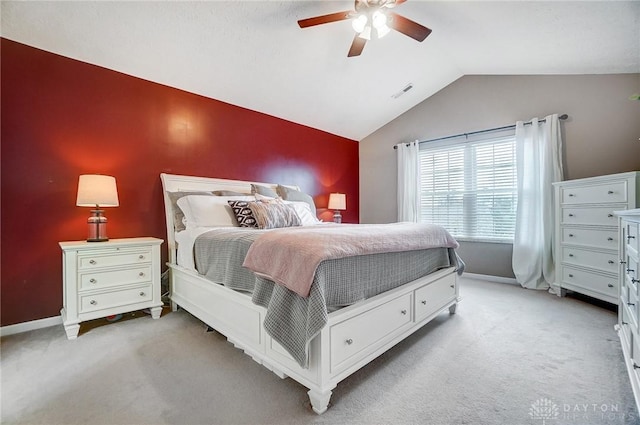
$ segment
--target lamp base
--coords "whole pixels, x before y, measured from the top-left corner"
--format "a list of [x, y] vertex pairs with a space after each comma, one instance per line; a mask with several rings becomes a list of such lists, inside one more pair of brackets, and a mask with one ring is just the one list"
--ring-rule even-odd
[[88, 219], [88, 235], [87, 242], [105, 242], [109, 240], [107, 236], [106, 228], [107, 222], [107, 218], [102, 215], [103, 211], [104, 210], [96, 209], [91, 211], [92, 215]]
[[333, 218], [333, 222], [336, 223], [341, 223], [342, 221], [342, 216], [339, 210], [335, 210], [334, 213]]

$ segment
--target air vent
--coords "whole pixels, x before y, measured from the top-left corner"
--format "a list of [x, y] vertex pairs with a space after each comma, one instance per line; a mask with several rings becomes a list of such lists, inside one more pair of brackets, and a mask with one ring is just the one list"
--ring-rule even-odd
[[392, 95], [392, 98], [396, 99], [398, 98], [413, 88], [413, 84], [411, 83], [407, 84], [402, 90]]

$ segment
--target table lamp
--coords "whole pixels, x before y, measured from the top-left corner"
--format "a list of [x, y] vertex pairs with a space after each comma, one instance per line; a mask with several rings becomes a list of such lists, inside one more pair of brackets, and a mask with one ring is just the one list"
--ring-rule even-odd
[[346, 210], [346, 195], [341, 193], [331, 193], [329, 197], [328, 208], [334, 210], [333, 221], [336, 223], [341, 223], [342, 219], [341, 215], [340, 210]]
[[80, 175], [79, 179], [76, 206], [95, 207], [95, 209], [91, 210], [91, 215], [88, 219], [88, 242], [101, 242], [108, 241], [106, 229], [107, 219], [103, 214], [101, 207], [115, 207], [119, 205], [116, 183], [115, 178], [111, 176], [90, 174], [88, 175]]

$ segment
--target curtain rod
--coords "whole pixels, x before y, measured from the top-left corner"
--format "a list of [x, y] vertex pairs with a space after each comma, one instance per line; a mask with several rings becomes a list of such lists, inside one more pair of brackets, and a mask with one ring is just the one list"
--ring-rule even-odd
[[[503, 130], [512, 129], [516, 127], [516, 124], [511, 125], [493, 128], [482, 130], [443, 137], [426, 140], [418, 141], [419, 144], [424, 143], [444, 140], [464, 136], [466, 137], [472, 135]], [[560, 121], [561, 120], [565, 120], [569, 117], [567, 114], [563, 114], [558, 117]], [[532, 120], [524, 123], [524, 125], [528, 125], [532, 124]], [[538, 120], [538, 122], [546, 122], [545, 118]], [[397, 150], [397, 145], [394, 145], [393, 148]]]

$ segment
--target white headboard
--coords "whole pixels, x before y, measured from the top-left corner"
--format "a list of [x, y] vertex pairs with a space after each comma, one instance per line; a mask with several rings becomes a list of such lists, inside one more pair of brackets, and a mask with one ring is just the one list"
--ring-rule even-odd
[[[275, 191], [277, 184], [271, 183], [232, 180], [169, 174], [161, 173], [160, 177], [162, 182], [166, 224], [167, 228], [167, 236], [168, 256], [169, 262], [175, 264], [177, 256], [175, 238], [175, 234], [172, 205], [167, 192], [188, 191], [203, 191], [226, 190], [245, 193], [251, 193], [251, 184], [257, 184], [269, 187]], [[287, 187], [299, 190], [299, 186], [289, 185], [282, 185]]]

